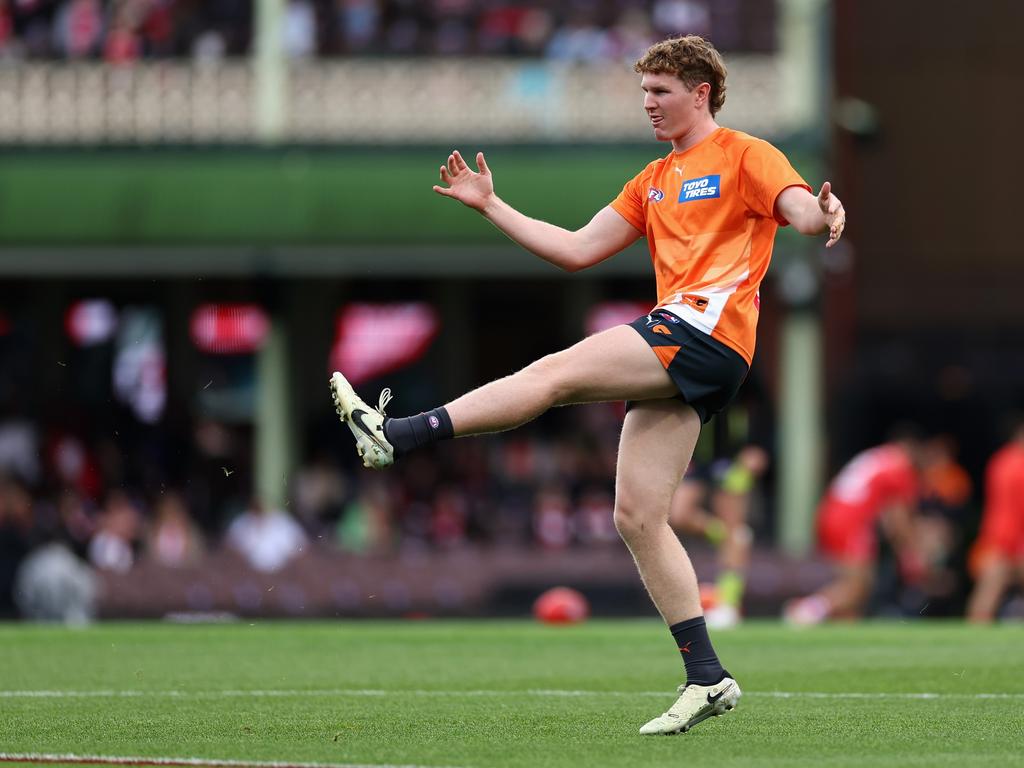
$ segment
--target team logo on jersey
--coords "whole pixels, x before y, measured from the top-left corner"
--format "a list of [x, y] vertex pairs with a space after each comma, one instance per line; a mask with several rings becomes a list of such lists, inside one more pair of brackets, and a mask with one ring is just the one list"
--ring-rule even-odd
[[662, 190], [652, 187], [650, 187], [648, 195], [648, 200], [653, 202], [657, 202], [661, 201], [664, 197], [664, 193]]
[[683, 203], [702, 199], [719, 198], [721, 193], [720, 180], [720, 173], [682, 181], [678, 202]]
[[696, 294], [684, 294], [682, 297], [682, 303], [683, 303], [702, 313], [707, 309], [709, 302], [707, 298]]

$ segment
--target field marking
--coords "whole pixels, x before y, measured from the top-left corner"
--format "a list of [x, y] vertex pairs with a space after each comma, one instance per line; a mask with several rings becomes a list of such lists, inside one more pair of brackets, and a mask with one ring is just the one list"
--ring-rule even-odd
[[[277, 689], [188, 691], [178, 690], [109, 690], [0, 690], [0, 699], [31, 698], [234, 698], [321, 697], [385, 697], [390, 696], [465, 697], [530, 696], [543, 697], [671, 697], [672, 691], [619, 691], [540, 689], [512, 690], [440, 690], [418, 689]], [[1024, 700], [1024, 692], [1007, 693], [903, 692], [825, 692], [779, 691], [743, 691], [745, 696], [775, 698], [853, 699], [907, 699], [912, 700], [967, 699]]]
[[292, 762], [227, 760], [222, 760], [186, 757], [147, 757], [65, 754], [27, 753], [0, 753], [0, 762], [39, 764], [127, 765], [132, 766], [188, 766], [194, 768], [431, 768], [427, 766], [413, 765], [346, 763]]

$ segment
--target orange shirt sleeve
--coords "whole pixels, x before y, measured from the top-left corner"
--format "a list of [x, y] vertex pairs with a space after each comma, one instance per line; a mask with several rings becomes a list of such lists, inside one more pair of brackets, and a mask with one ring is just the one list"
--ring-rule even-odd
[[647, 195], [642, 184], [643, 171], [625, 184], [618, 196], [609, 205], [640, 232], [646, 232], [646, 218], [644, 204]]
[[745, 150], [741, 159], [740, 178], [740, 190], [744, 201], [753, 212], [764, 218], [775, 218], [779, 225], [786, 226], [789, 222], [775, 212], [775, 203], [778, 196], [783, 190], [791, 186], [800, 186], [811, 192], [811, 188], [793, 167], [783, 153], [767, 142], [759, 140], [751, 143]]

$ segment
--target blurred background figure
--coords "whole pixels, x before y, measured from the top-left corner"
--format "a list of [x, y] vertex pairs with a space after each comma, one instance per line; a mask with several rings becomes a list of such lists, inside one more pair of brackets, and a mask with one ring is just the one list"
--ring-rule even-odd
[[205, 547], [203, 537], [190, 515], [183, 496], [176, 491], [168, 491], [158, 496], [153, 509], [153, 517], [145, 537], [144, 554], [149, 558], [167, 567], [179, 567], [197, 564], [203, 558]]
[[114, 490], [108, 494], [105, 503], [98, 515], [96, 531], [88, 545], [88, 559], [97, 569], [126, 574], [133, 566], [136, 559], [136, 551], [142, 535], [143, 521], [142, 514], [138, 506], [129, 494], [122, 490]]
[[385, 482], [377, 480], [362, 483], [358, 492], [342, 510], [335, 530], [336, 544], [344, 551], [356, 554], [382, 555], [392, 553], [397, 543], [397, 531], [395, 525], [396, 504], [394, 490]]
[[9, 618], [16, 614], [13, 590], [18, 564], [30, 552], [33, 545], [34, 531], [32, 504], [32, 498], [28, 488], [22, 481], [0, 475], [0, 618]]
[[95, 617], [99, 592], [98, 582], [91, 568], [61, 542], [53, 541], [35, 550], [22, 561], [17, 571], [14, 594], [21, 616], [36, 621], [59, 622], [71, 625], [87, 624]]
[[708, 627], [729, 628], [739, 624], [742, 614], [742, 601], [750, 562], [753, 534], [749, 521], [752, 498], [757, 480], [768, 470], [769, 454], [759, 446], [749, 445], [741, 449], [734, 459], [714, 462], [703, 469], [698, 461], [692, 461], [673, 498], [670, 514], [670, 525], [679, 535], [703, 535], [716, 549], [718, 575], [713, 588], [702, 588], [701, 595]]
[[282, 510], [269, 509], [258, 499], [254, 498], [249, 507], [232, 521], [227, 530], [225, 542], [228, 547], [241, 555], [253, 570], [264, 572], [276, 572], [301, 555], [306, 547], [307, 539], [302, 529], [291, 516]]
[[854, 619], [862, 616], [874, 585], [879, 553], [878, 532], [882, 534], [896, 553], [901, 573], [910, 581], [922, 579], [924, 566], [914, 535], [914, 525], [920, 496], [921, 474], [926, 459], [925, 446], [920, 433], [913, 427], [900, 427], [890, 442], [858, 454], [843, 468], [829, 486], [818, 512], [818, 540], [821, 551], [834, 564], [837, 574], [834, 580], [810, 596], [793, 600], [786, 605], [783, 618], [795, 625], [815, 624], [828, 619]]
[[1010, 440], [991, 458], [986, 469], [984, 510], [979, 534], [971, 549], [969, 565], [975, 584], [967, 606], [967, 616], [970, 621], [989, 622], [996, 618], [1003, 600], [1013, 586], [1024, 587], [1024, 416], [1017, 415], [1013, 420]]

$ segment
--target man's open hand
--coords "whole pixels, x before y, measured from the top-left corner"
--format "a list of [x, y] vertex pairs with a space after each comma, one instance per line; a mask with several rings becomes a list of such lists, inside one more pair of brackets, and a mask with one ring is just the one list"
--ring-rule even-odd
[[434, 185], [433, 190], [442, 195], [453, 198], [481, 212], [494, 197], [494, 192], [492, 176], [481, 151], [476, 154], [477, 172], [471, 170], [457, 149], [449, 155], [446, 165], [440, 166], [440, 180], [449, 186]]
[[830, 237], [825, 246], [830, 248], [839, 240], [845, 227], [846, 219], [845, 211], [839, 198], [831, 193], [831, 182], [825, 181], [817, 197], [819, 207], [829, 228]]

